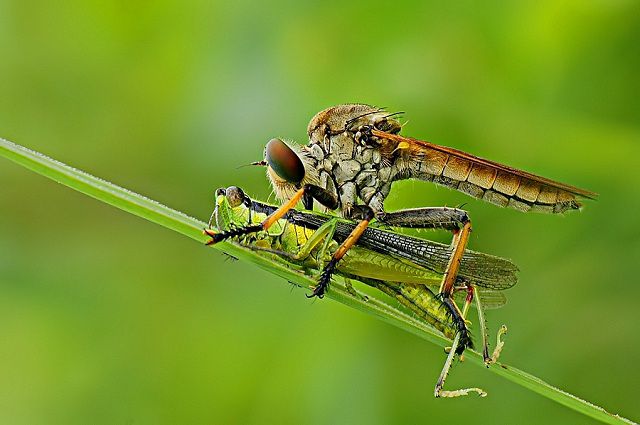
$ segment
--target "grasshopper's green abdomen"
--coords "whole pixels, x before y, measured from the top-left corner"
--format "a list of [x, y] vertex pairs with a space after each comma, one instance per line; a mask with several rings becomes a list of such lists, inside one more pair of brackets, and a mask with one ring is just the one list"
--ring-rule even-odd
[[453, 339], [455, 335], [460, 329], [460, 324], [456, 321], [447, 307], [430, 289], [423, 285], [406, 284], [394, 282], [389, 282], [377, 281], [375, 286], [380, 290], [393, 298], [420, 318], [444, 334], [448, 338]]

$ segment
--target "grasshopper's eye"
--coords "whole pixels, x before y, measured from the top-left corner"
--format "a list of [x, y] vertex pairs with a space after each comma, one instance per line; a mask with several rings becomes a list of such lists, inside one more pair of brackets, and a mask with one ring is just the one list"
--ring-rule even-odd
[[233, 209], [243, 203], [245, 199], [245, 195], [243, 191], [239, 187], [231, 186], [226, 189], [226, 197], [229, 204]]
[[303, 180], [305, 174], [304, 165], [296, 153], [280, 139], [271, 139], [266, 146], [265, 151], [265, 160], [274, 172], [282, 179], [289, 183], [298, 184]]

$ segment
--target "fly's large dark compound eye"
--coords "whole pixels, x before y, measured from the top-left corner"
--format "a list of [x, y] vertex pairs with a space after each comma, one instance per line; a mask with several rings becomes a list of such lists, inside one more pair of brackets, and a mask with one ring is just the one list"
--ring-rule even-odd
[[296, 153], [280, 139], [271, 139], [267, 144], [265, 148], [265, 159], [268, 164], [279, 177], [289, 183], [296, 184], [302, 182], [305, 174], [304, 165]]

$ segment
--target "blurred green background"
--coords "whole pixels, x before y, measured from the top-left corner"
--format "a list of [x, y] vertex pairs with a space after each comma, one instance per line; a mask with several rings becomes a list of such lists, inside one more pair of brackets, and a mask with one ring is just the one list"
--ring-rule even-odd
[[[270, 191], [262, 169], [236, 167], [260, 159], [265, 141], [277, 135], [304, 143], [307, 122], [317, 111], [338, 103], [361, 102], [406, 111], [406, 134], [443, 144], [601, 193], [599, 200], [566, 217], [536, 215], [501, 209], [427, 183], [398, 183], [386, 205], [390, 208], [465, 204], [475, 222], [471, 247], [513, 259], [522, 269], [519, 285], [508, 292], [509, 305], [487, 317], [494, 333], [501, 322], [510, 326], [503, 360], [617, 413], [637, 419], [640, 346], [638, 318], [640, 239], [638, 159], [640, 155], [640, 9], [638, 1], [546, 1], [517, 3], [369, 2], [155, 2], [5, 1], [0, 1], [0, 135], [203, 219], [209, 216], [214, 188], [237, 183], [257, 198], [267, 199]], [[587, 423], [591, 420], [470, 364], [456, 365], [447, 384], [452, 388], [477, 384], [489, 392], [487, 399], [434, 400], [431, 393], [444, 359], [442, 349], [332, 301], [309, 301], [285, 282], [248, 264], [226, 261], [225, 256], [167, 230], [109, 207], [0, 159], [0, 424], [306, 423]]]

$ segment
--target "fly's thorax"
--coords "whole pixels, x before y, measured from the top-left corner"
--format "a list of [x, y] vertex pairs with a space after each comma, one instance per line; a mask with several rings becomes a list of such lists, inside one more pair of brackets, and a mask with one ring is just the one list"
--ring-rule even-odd
[[386, 153], [372, 140], [364, 140], [365, 129], [376, 129], [394, 134], [400, 131], [401, 125], [384, 110], [367, 105], [355, 104], [346, 104], [329, 108], [317, 114], [311, 121], [308, 127], [310, 144], [305, 148], [318, 164], [320, 185], [338, 195], [340, 202], [340, 208], [343, 214], [353, 205], [365, 203], [376, 212], [383, 211], [383, 203], [390, 190], [391, 184], [402, 171], [401, 167], [385, 158]]
[[401, 128], [401, 124], [390, 114], [382, 108], [361, 104], [344, 104], [328, 108], [320, 112], [313, 117], [308, 126], [307, 132], [311, 143], [326, 143], [328, 138], [339, 133], [346, 132], [356, 135], [363, 127], [368, 127], [395, 134], [399, 132]]
[[497, 205], [524, 211], [559, 213], [580, 208], [582, 199], [595, 199], [597, 194], [554, 181], [474, 156], [458, 150], [398, 135], [402, 125], [383, 109], [360, 104], [346, 104], [332, 107], [324, 110], [314, 116], [308, 127], [309, 144], [308, 149], [318, 163], [318, 168], [329, 176], [320, 178], [322, 182], [328, 182], [330, 176], [339, 197], [343, 212], [354, 204], [363, 202], [376, 211], [380, 211], [393, 181], [413, 178], [428, 181], [454, 189]]
[[391, 183], [401, 171], [395, 164], [385, 164], [379, 150], [373, 146], [356, 143], [351, 134], [345, 132], [331, 136], [328, 143], [313, 143], [301, 149], [314, 165], [315, 163], [318, 176], [319, 185], [338, 196], [340, 205], [340, 210], [344, 213], [346, 209], [353, 205], [365, 203], [371, 207], [377, 212], [382, 210], [382, 203], [390, 191]]

